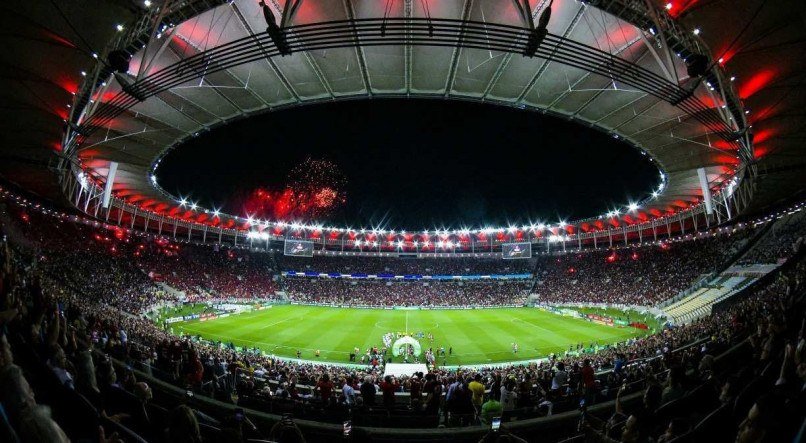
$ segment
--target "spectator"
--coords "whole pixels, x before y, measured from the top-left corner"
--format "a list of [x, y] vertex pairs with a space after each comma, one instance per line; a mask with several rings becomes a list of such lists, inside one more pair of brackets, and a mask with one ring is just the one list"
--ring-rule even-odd
[[501, 417], [504, 411], [502, 405], [499, 401], [492, 397], [491, 397], [481, 406], [481, 412], [480, 417], [482, 425], [488, 426], [491, 424], [493, 417]]
[[371, 407], [375, 405], [375, 397], [377, 392], [371, 376], [366, 376], [363, 382], [360, 387], [360, 391], [364, 406]]
[[472, 394], [472, 402], [475, 409], [477, 413], [480, 412], [483, 403], [485, 391], [485, 387], [482, 382], [482, 378], [481, 374], [476, 374], [473, 379], [473, 381], [469, 383], [468, 388]]
[[395, 401], [395, 393], [399, 388], [400, 386], [397, 380], [392, 376], [388, 375], [384, 377], [384, 381], [380, 385], [383, 396], [384, 407], [390, 410], [394, 407]]
[[514, 378], [508, 378], [504, 383], [501, 389], [500, 401], [502, 408], [504, 412], [510, 412], [515, 409], [516, 403], [518, 397], [518, 393], [516, 389], [517, 384]]
[[180, 405], [170, 412], [168, 429], [168, 437], [172, 442], [185, 443], [201, 443], [202, 439], [198, 421], [192, 409], [185, 405]]

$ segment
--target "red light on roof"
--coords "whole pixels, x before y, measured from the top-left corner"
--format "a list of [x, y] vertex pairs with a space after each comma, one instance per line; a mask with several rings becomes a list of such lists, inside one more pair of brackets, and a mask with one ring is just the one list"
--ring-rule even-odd
[[768, 86], [774, 78], [776, 74], [774, 70], [768, 68], [757, 73], [751, 77], [739, 87], [739, 95], [741, 99], [745, 100]]

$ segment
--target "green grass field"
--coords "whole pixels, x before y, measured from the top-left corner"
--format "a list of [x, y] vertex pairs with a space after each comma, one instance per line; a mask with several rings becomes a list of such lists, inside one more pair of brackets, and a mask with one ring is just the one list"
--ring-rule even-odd
[[[577, 318], [560, 316], [534, 308], [509, 308], [466, 310], [397, 310], [357, 309], [288, 305], [277, 305], [268, 309], [249, 312], [204, 322], [197, 320], [172, 324], [173, 331], [194, 335], [213, 341], [231, 342], [240, 347], [256, 347], [267, 353], [294, 358], [298, 349], [302, 359], [315, 360], [315, 349], [322, 352], [318, 360], [347, 363], [350, 351], [356, 346], [363, 351], [369, 347], [382, 345], [382, 335], [389, 332], [430, 333], [435, 337], [432, 343], [427, 338], [419, 340], [423, 348], [453, 347], [453, 354], [443, 363], [450, 366], [507, 362], [540, 358], [552, 353], [564, 353], [572, 345], [582, 342], [587, 346], [594, 340], [602, 345], [620, 342], [648, 333], [631, 327], [622, 328], [602, 325]], [[519, 351], [516, 356], [512, 351], [512, 342], [518, 343]], [[181, 311], [185, 313], [195, 311], [192, 307]], [[443, 364], [442, 357], [437, 362]]]

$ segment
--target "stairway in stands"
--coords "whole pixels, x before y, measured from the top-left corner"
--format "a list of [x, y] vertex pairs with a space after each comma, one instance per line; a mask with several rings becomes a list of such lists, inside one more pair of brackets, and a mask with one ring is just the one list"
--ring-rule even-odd
[[667, 306], [664, 310], [671, 321], [676, 324], [683, 324], [702, 317], [710, 315], [713, 305], [729, 297], [756, 280], [756, 276], [738, 276], [722, 274], [701, 288], [686, 297]]
[[[732, 296], [759, 278], [775, 269], [779, 265], [774, 263], [756, 263], [759, 259], [763, 261], [773, 261], [768, 257], [779, 258], [777, 254], [770, 255], [769, 250], [781, 243], [792, 242], [792, 238], [780, 239], [779, 231], [798, 234], [803, 230], [804, 213], [792, 212], [770, 223], [765, 224], [759, 231], [733, 258], [725, 263], [714, 277], [688, 295], [676, 300], [669, 301], [660, 305], [670, 321], [675, 324], [684, 324], [709, 315], [714, 305]], [[781, 249], [774, 252], [780, 253]]]

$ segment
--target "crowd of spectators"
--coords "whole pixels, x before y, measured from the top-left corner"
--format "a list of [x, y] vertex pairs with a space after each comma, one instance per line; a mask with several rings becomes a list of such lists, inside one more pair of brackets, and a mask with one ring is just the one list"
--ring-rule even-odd
[[[624, 421], [619, 428], [588, 418], [581, 429], [595, 439], [621, 433], [638, 432], [646, 438], [668, 424], [650, 418], [650, 412], [669, 402], [686, 396], [690, 389], [703, 385], [712, 390], [713, 402], [738, 397], [736, 384], [762, 384], [765, 364], [782, 366], [775, 390], [783, 391], [779, 398], [759, 400], [767, 419], [750, 429], [743, 423], [738, 432], [792, 432], [792, 422], [786, 421], [786, 427], [775, 427], [801, 405], [806, 349], [801, 335], [792, 335], [792, 326], [803, 319], [803, 263], [733, 306], [690, 325], [667, 328], [657, 334], [601, 349], [555, 356], [543, 362], [526, 365], [455, 370], [432, 367], [428, 373], [394, 379], [384, 377], [382, 368], [356, 368], [288, 362], [247, 350], [238, 352], [227, 346], [200, 343], [188, 337], [173, 337], [144, 318], [128, 315], [84, 292], [84, 288], [64, 284], [62, 275], [33, 264], [36, 257], [2, 246], [2, 323], [11, 340], [3, 336], [3, 366], [0, 370], [0, 385], [17, 387], [2, 390], [2, 403], [8, 415], [8, 431], [27, 441], [39, 441], [31, 433], [46, 432], [47, 441], [64, 441], [88, 431], [62, 420], [79, 414], [68, 403], [78, 394], [101, 413], [101, 432], [132, 431], [149, 439], [165, 439], [205, 416], [179, 405], [169, 412], [150, 405], [152, 387], [136, 377], [134, 371], [113, 366], [114, 360], [199, 393], [257, 408], [269, 402], [314, 408], [325, 422], [350, 410], [358, 422], [361, 413], [380, 408], [393, 411], [402, 394], [407, 414], [415, 414], [428, 423], [462, 426], [488, 422], [492, 417], [502, 415], [507, 420], [552, 414], [575, 406], [581, 397], [591, 404], [614, 398], [621, 402], [628, 393], [646, 389], [645, 403], [633, 412], [617, 403], [616, 416]], [[724, 375], [714, 373], [714, 357], [747, 338], [755, 353], [744, 371]], [[34, 393], [43, 386], [58, 386], [56, 393], [41, 396], [52, 403], [53, 413], [39, 406], [25, 387], [25, 372], [13, 364], [19, 353], [26, 364], [37, 363], [42, 374], [35, 379]], [[243, 425], [228, 423], [220, 417], [206, 417], [219, 428], [232, 426], [237, 438], [243, 438]], [[793, 338], [802, 340], [795, 349]]]
[[410, 275], [480, 275], [503, 274], [532, 274], [536, 262], [532, 259], [504, 260], [497, 258], [463, 257], [450, 256], [438, 258], [395, 258], [383, 257], [314, 255], [313, 257], [300, 257], [284, 256], [280, 258], [282, 271], [302, 272], [309, 271], [321, 273], [340, 273], [349, 274], [354, 273], [373, 274]]
[[[351, 367], [289, 362], [252, 351], [172, 335], [138, 314], [156, 300], [170, 296], [160, 292], [121, 249], [133, 254], [143, 250], [138, 243], [113, 234], [107, 238], [85, 226], [60, 221], [57, 231], [49, 233], [26, 213], [23, 226], [12, 221], [7, 211], [0, 206], [0, 225], [8, 240], [0, 244], [0, 399], [4, 412], [0, 426], [4, 441], [60, 441], [89, 439], [117, 442], [115, 433], [133, 432], [150, 440], [201, 441], [200, 420], [232, 434], [230, 441], [243, 441], [253, 429], [224, 417], [210, 417], [183, 404], [166, 409], [152, 403], [152, 386], [136, 377], [134, 370], [228, 402], [258, 407], [280, 401], [302, 414], [305, 407], [323, 421], [339, 421], [348, 412], [358, 421], [365, 412], [369, 417], [375, 405], [366, 392], [381, 392], [387, 417], [401, 395], [408, 407], [395, 413], [415, 415], [421, 423], [461, 426], [488, 422], [494, 416], [504, 415], [505, 420], [541, 416], [576, 407], [582, 398], [588, 405], [616, 398], [616, 414], [604, 424], [589, 416], [579, 427], [593, 441], [643, 441], [669, 434], [665, 441], [692, 428], [692, 414], [667, 415], [660, 414], [660, 405], [689, 397], [695, 390], [710, 401], [695, 404], [731, 404], [731, 414], [748, 415], [745, 421], [719, 417], [742, 437], [765, 436], [769, 442], [794, 433], [802, 418], [804, 383], [806, 379], [806, 342], [804, 338], [804, 263], [799, 263], [709, 317], [687, 325], [668, 327], [656, 334], [599, 349], [578, 349], [534, 364], [459, 370], [435, 366], [417, 376], [385, 379], [382, 367]], [[715, 356], [743, 343], [751, 352], [727, 371], [717, 371]], [[628, 393], [646, 389], [643, 404], [631, 411], [624, 403]], [[707, 250], [719, 247], [724, 237], [696, 243]], [[474, 283], [462, 285], [462, 294]]]
[[592, 251], [581, 253], [571, 253], [550, 257], [541, 257], [536, 268], [536, 284], [533, 291], [542, 303], [576, 303], [593, 302], [613, 304], [627, 304], [650, 306], [674, 296], [688, 288], [702, 276], [710, 273], [730, 259], [747, 240], [750, 231], [743, 230], [735, 232], [703, 237], [698, 236], [683, 242], [671, 242], [636, 248]]
[[37, 255], [41, 266], [60, 274], [77, 286], [90, 289], [95, 295], [130, 312], [136, 312], [142, 306], [148, 306], [161, 300], [176, 298], [176, 294], [169, 294], [157, 283], [164, 282], [184, 294], [186, 301], [235, 298], [271, 298], [277, 289], [275, 264], [272, 254], [252, 253], [246, 250], [217, 248], [172, 242], [165, 239], [148, 240], [134, 235], [128, 230], [72, 222], [36, 211], [0, 212], [8, 235], [29, 252]]
[[218, 249], [207, 246], [191, 245], [163, 245], [153, 242], [140, 249], [135, 257], [140, 268], [157, 276], [173, 287], [183, 292], [190, 298], [271, 298], [277, 289], [276, 279], [277, 275], [272, 253], [252, 253], [243, 250], [227, 249]]
[[[455, 306], [524, 304], [531, 290], [541, 303], [602, 303], [650, 306], [674, 296], [686, 289], [700, 277], [712, 272], [735, 254], [746, 242], [752, 231], [741, 230], [712, 236], [696, 236], [684, 242], [667, 242], [659, 245], [536, 256], [520, 265], [509, 263], [522, 261], [480, 260], [480, 268], [472, 264], [475, 259], [444, 259], [452, 271], [460, 274], [471, 274], [482, 270], [489, 273], [534, 272], [534, 281], [527, 284], [520, 281], [446, 283], [433, 282], [407, 282], [308, 277], [289, 277], [284, 280], [284, 288], [292, 301], [345, 305]], [[361, 272], [363, 265], [373, 270], [365, 272], [413, 273], [427, 275], [439, 267], [429, 263], [441, 261], [434, 259], [405, 259], [350, 257], [315, 257], [306, 270], [349, 272]], [[307, 259], [293, 258], [301, 269]], [[496, 263], [503, 268], [496, 270], [492, 267]], [[285, 261], [282, 266], [289, 268]]]
[[759, 242], [758, 247], [754, 248], [740, 260], [740, 264], [774, 264], [792, 255], [802, 247], [806, 233], [806, 210], [800, 210], [792, 214], [788, 214], [774, 222], [770, 229]]
[[288, 299], [294, 302], [349, 306], [420, 306], [427, 307], [524, 305], [531, 285], [531, 280], [471, 281], [458, 282], [450, 281], [439, 282], [364, 280], [294, 277], [285, 279], [284, 285]]

